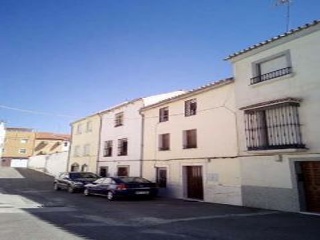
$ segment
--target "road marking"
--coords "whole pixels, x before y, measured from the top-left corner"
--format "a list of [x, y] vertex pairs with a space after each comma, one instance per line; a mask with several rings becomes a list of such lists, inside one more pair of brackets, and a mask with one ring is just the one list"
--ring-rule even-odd
[[27, 212], [38, 213], [63, 212], [68, 212], [77, 211], [76, 209], [69, 207], [57, 207], [43, 208], [39, 207], [35, 208], [18, 208], [7, 206], [5, 207], [0, 207], [0, 214], [3, 213], [23, 213]]
[[66, 224], [67, 226], [80, 227], [108, 226], [119, 226], [136, 227], [151, 226], [181, 222], [193, 221], [204, 220], [217, 219], [237, 217], [248, 217], [261, 216], [275, 214], [280, 213], [275, 211], [266, 211], [264, 212], [251, 213], [233, 214], [215, 215], [211, 216], [207, 216], [193, 217], [185, 218], [167, 219], [148, 217], [137, 218], [125, 220], [117, 220], [113, 218], [106, 218], [88, 215], [80, 216], [76, 216], [78, 217], [88, 221], [89, 220], [94, 222], [82, 222], [70, 223]]

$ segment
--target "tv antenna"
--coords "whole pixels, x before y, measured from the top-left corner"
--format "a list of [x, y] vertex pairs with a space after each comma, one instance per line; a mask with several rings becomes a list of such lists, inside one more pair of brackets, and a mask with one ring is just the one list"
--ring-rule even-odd
[[275, 6], [276, 4], [276, 6], [280, 6], [281, 5], [286, 6], [286, 32], [290, 31], [289, 30], [290, 24], [290, 12], [291, 8], [292, 0], [276, 0]]

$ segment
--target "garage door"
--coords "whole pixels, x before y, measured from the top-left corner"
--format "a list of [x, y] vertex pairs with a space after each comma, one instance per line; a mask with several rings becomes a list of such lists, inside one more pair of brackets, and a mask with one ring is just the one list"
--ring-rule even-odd
[[27, 168], [28, 160], [29, 159], [13, 159], [11, 161], [11, 165], [9, 166], [13, 167], [26, 168]]

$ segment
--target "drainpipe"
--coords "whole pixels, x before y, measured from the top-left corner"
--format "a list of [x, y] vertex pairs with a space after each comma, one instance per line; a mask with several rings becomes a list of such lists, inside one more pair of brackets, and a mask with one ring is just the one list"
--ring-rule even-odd
[[97, 152], [96, 167], [96, 174], [100, 175], [98, 174], [99, 172], [99, 159], [100, 155], [101, 143], [102, 127], [102, 114], [100, 113], [98, 113], [99, 118], [99, 122], [98, 143]]
[[66, 168], [66, 172], [68, 172], [70, 162], [71, 154], [72, 147], [73, 143], [73, 126], [74, 125], [70, 124], [71, 128], [71, 136], [69, 148], [68, 153]]
[[142, 177], [143, 170], [143, 166], [144, 150], [144, 132], [145, 118], [144, 114], [143, 114], [140, 109], [140, 112], [139, 112], [141, 116], [142, 120], [141, 121], [141, 137], [140, 154], [140, 177]]

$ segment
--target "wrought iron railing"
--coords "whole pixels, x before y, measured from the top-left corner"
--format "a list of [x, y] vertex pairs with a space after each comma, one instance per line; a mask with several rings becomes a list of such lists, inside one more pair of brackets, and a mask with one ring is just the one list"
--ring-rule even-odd
[[254, 77], [250, 79], [251, 86], [253, 84], [254, 84], [265, 81], [279, 77], [287, 75], [291, 73], [292, 72], [292, 68], [291, 67], [287, 67], [285, 68], [279, 69], [271, 72]]

